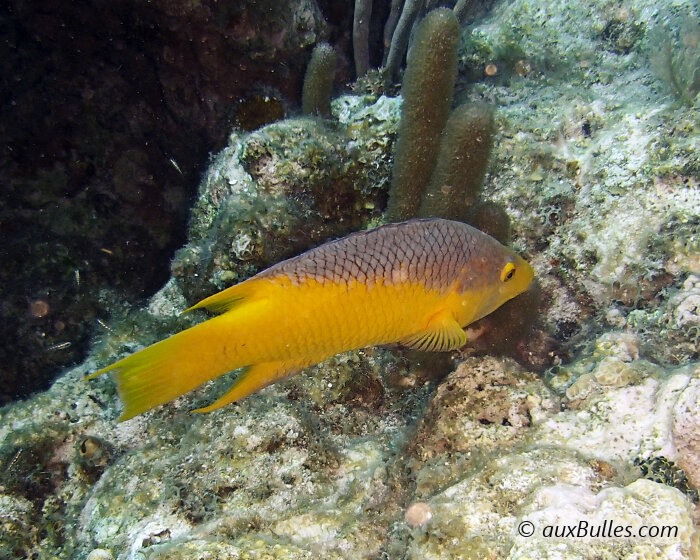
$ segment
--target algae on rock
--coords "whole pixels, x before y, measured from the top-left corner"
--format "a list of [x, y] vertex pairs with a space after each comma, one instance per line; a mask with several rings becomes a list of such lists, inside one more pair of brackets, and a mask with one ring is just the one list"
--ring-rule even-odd
[[[366, 119], [334, 122], [310, 118], [290, 119], [269, 125], [247, 135], [232, 134], [228, 145], [213, 161], [201, 185], [199, 198], [194, 207], [190, 224], [189, 243], [176, 254], [172, 264], [173, 276], [180, 284], [187, 301], [192, 303], [216, 291], [240, 281], [268, 266], [328, 240], [362, 228], [372, 219], [379, 216], [387, 174], [388, 144], [374, 140], [376, 136], [391, 134], [395, 127], [395, 112], [383, 110], [384, 105], [365, 98], [353, 107], [351, 116], [363, 111]], [[342, 97], [334, 102], [337, 111], [347, 111]], [[374, 105], [380, 110], [373, 114]]]

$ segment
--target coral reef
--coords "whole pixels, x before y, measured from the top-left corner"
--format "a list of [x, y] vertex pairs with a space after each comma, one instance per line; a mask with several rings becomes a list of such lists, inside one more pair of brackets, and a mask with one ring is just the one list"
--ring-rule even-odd
[[[81, 381], [85, 374], [197, 319], [177, 314], [191, 302], [324, 239], [380, 221], [387, 199], [392, 147], [398, 125], [400, 100], [372, 95], [342, 97], [331, 102], [332, 119], [289, 119], [246, 134], [235, 130], [204, 176], [190, 222], [188, 241], [173, 262], [173, 277], [140, 312], [114, 306], [114, 316], [86, 361], [64, 373], [48, 391], [0, 409], [0, 555], [19, 558], [337, 558], [661, 558], [689, 560], [700, 557], [700, 532], [697, 500], [700, 366], [698, 359], [698, 177], [696, 113], [673, 96], [647, 63], [650, 32], [663, 17], [652, 0], [638, 0], [622, 8], [599, 0], [503, 3], [463, 32], [456, 100], [498, 105], [491, 169], [482, 186], [483, 197], [507, 208], [515, 247], [536, 266], [542, 294], [541, 335], [517, 346], [518, 360], [479, 355], [503, 342], [478, 329], [469, 335], [477, 348], [443, 361], [462, 363], [442, 381], [436, 364], [377, 347], [343, 354], [237, 404], [206, 416], [188, 412], [231, 381], [224, 378], [131, 421], [116, 425], [120, 407], [112, 380]], [[500, 317], [517, 335], [532, 310], [522, 308]], [[35, 296], [25, 308], [41, 320], [48, 308]], [[477, 80], [466, 91], [461, 81], [471, 67]], [[495, 76], [483, 71], [498, 55]], [[679, 0], [673, 10], [691, 10], [690, 2]]]

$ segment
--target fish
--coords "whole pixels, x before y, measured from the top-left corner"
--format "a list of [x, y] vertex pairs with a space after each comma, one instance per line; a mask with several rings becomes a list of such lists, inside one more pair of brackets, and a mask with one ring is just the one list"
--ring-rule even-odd
[[173, 335], [89, 375], [89, 379], [114, 371], [118, 392], [124, 406], [120, 422], [168, 402], [225, 373], [243, 368], [230, 389], [213, 403], [193, 412], [210, 412], [241, 399], [281, 379], [342, 352], [372, 346], [398, 344], [424, 351], [453, 351], [467, 344], [466, 326], [488, 314], [529, 288], [535, 274], [531, 266], [510, 248], [465, 223], [435, 218], [389, 224], [334, 240], [279, 263], [238, 284], [206, 298], [184, 311], [205, 309], [217, 315], [197, 325]]

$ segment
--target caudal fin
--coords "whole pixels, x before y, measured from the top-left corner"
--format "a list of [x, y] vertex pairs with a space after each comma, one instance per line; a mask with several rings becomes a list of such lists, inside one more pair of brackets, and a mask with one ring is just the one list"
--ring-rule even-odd
[[118, 421], [126, 420], [157, 406], [172, 400], [192, 390], [205, 382], [246, 364], [237, 362], [235, 357], [227, 357], [222, 350], [226, 346], [225, 338], [231, 331], [230, 320], [224, 316], [219, 316], [181, 332], [125, 358], [88, 376], [88, 380], [108, 372], [115, 372], [119, 395], [125, 407]]

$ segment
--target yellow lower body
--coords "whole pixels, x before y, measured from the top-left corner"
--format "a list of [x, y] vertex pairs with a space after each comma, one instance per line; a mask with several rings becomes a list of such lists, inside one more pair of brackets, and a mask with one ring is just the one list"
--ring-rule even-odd
[[247, 282], [247, 292], [252, 294], [224, 313], [123, 359], [92, 375], [115, 371], [120, 395], [125, 405], [121, 420], [130, 418], [160, 404], [167, 402], [224, 373], [242, 367], [248, 368], [224, 397], [200, 411], [209, 411], [242, 398], [299, 369], [319, 362], [340, 352], [367, 346], [397, 342], [423, 330], [435, 314], [459, 305], [455, 293], [427, 292], [420, 284], [382, 285], [367, 286], [356, 282], [351, 284], [311, 281], [296, 285], [285, 279], [252, 279]]

